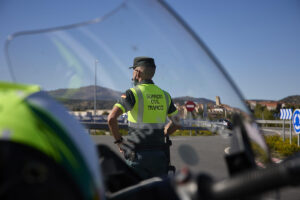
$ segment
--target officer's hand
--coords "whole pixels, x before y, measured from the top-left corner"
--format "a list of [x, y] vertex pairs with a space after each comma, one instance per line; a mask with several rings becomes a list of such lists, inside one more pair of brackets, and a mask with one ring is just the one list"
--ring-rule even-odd
[[171, 123], [168, 123], [164, 128], [164, 135], [167, 136], [168, 134], [168, 130], [170, 127]]
[[124, 151], [122, 148], [123, 142], [122, 142], [117, 144], [119, 148], [120, 153], [122, 153], [123, 155]]
[[166, 126], [164, 129], [164, 135], [167, 136], [168, 134], [168, 128]]

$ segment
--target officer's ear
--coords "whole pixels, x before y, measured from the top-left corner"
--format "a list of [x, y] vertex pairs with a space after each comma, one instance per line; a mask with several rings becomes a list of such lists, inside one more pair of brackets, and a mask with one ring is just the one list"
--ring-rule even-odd
[[145, 78], [145, 74], [141, 68], [137, 68], [139, 69], [135, 69], [136, 73], [136, 78], [143, 78], [141, 79]]
[[141, 73], [141, 67], [137, 67], [135, 68], [134, 69], [134, 70], [136, 73], [137, 74]]

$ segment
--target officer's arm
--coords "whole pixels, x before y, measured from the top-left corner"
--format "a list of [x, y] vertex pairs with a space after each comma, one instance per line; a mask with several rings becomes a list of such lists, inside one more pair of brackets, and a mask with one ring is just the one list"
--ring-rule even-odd
[[121, 135], [119, 132], [119, 130], [117, 118], [123, 113], [122, 109], [116, 106], [114, 106], [111, 112], [108, 117], [108, 125], [110, 130], [116, 141], [121, 139], [122, 136]]
[[169, 135], [174, 133], [177, 130], [181, 128], [180, 124], [180, 120], [177, 108], [175, 106], [170, 96], [171, 101], [170, 104], [168, 111], [168, 117], [170, 120], [170, 122], [165, 126], [164, 133], [165, 135]]
[[164, 132], [165, 135], [170, 135], [172, 134], [177, 130], [181, 128], [179, 116], [177, 115], [169, 117], [170, 121], [165, 127]]
[[122, 136], [121, 135], [119, 132], [119, 130], [117, 118], [122, 114], [132, 109], [135, 103], [135, 101], [134, 96], [131, 90], [127, 90], [125, 95], [124, 93], [119, 100], [114, 106], [111, 112], [108, 117], [108, 123], [110, 130], [116, 141], [120, 140]]

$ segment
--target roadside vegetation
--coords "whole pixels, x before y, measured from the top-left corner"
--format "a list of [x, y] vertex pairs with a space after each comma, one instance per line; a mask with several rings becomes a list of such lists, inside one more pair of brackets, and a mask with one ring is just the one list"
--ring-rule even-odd
[[[89, 131], [90, 135], [111, 135], [110, 131], [106, 130], [91, 130]], [[128, 135], [128, 130], [120, 129], [119, 131], [122, 136], [124, 136]]]
[[193, 130], [192, 131], [186, 130], [177, 130], [176, 132], [171, 135], [172, 136], [211, 136], [216, 135], [216, 134], [210, 131], [206, 130], [200, 130], [202, 131], [198, 130], [197, 131]]
[[[177, 130], [176, 132], [171, 135], [172, 136], [205, 136], [212, 136], [217, 134], [215, 133], [214, 133], [210, 131], [206, 130], [196, 130], [198, 131], [192, 130], [191, 132], [188, 130]], [[109, 131], [103, 130], [91, 130], [90, 133], [90, 135], [111, 135]], [[128, 131], [123, 129], [120, 129], [120, 131], [121, 135], [125, 136], [128, 135]]]
[[90, 135], [106, 135], [110, 134], [108, 131], [104, 130], [89, 130]]
[[292, 139], [292, 144], [290, 144], [290, 139], [288, 138], [285, 139], [285, 141], [283, 141], [282, 137], [278, 135], [273, 135], [271, 136], [265, 136], [265, 139], [268, 146], [271, 152], [272, 157], [280, 158], [282, 159], [294, 154], [295, 153], [300, 152], [300, 148], [297, 144], [297, 140], [298, 140], [297, 136], [294, 136]]

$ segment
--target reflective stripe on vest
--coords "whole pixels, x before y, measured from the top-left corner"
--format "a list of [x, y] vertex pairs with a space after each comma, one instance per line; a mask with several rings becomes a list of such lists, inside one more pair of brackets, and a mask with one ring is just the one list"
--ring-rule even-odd
[[165, 124], [170, 102], [170, 97], [167, 92], [164, 91], [155, 85], [151, 84], [143, 84], [131, 89], [134, 95], [136, 102], [132, 110], [128, 112], [129, 127], [136, 128], [147, 128], [162, 129]]
[[144, 100], [143, 95], [139, 87], [134, 88], [136, 89], [138, 99], [139, 99], [138, 104], [138, 108], [137, 123], [139, 124], [143, 123], [144, 106]]

